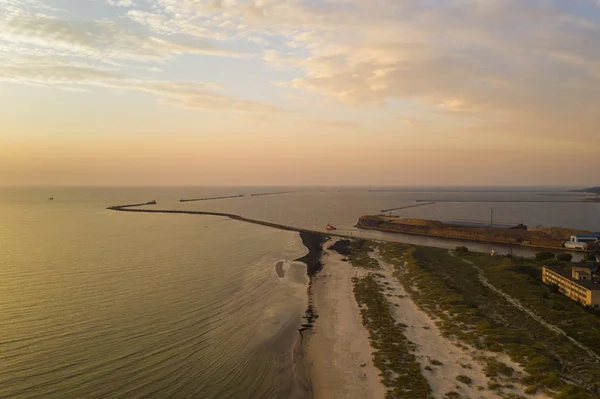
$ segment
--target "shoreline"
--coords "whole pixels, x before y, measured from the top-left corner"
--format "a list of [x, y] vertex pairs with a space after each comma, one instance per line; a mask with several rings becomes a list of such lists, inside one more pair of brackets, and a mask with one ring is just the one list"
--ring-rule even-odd
[[341, 399], [384, 398], [386, 390], [380, 380], [379, 371], [373, 363], [374, 350], [369, 339], [369, 334], [362, 321], [361, 310], [354, 296], [354, 286], [352, 278], [358, 271], [347, 262], [343, 261], [343, 257], [333, 250], [323, 249], [322, 254], [323, 271], [311, 277], [310, 289], [310, 304], [321, 316], [310, 330], [301, 332], [302, 340], [302, 353], [305, 367], [311, 386], [311, 398], [320, 399]]
[[295, 386], [300, 387], [305, 391], [301, 392], [294, 392], [294, 396], [299, 398], [302, 396], [311, 399], [314, 397], [313, 381], [309, 372], [306, 356], [307, 344], [313, 328], [315, 320], [319, 317], [315, 312], [313, 301], [313, 282], [317, 274], [322, 270], [323, 266], [321, 259], [323, 254], [323, 244], [329, 240], [329, 237], [320, 234], [309, 232], [299, 232], [300, 237], [304, 246], [308, 249], [308, 253], [302, 257], [295, 260], [306, 264], [307, 268], [307, 275], [309, 279], [307, 289], [307, 308], [303, 317], [304, 321], [298, 328], [298, 336], [292, 351], [292, 364]]
[[567, 252], [583, 253], [585, 252], [576, 249], [561, 247], [556, 247], [544, 246], [506, 242], [495, 240], [482, 240], [470, 238], [459, 238], [438, 234], [434, 234], [419, 232], [408, 232], [376, 227], [370, 227], [355, 225], [358, 229], [377, 231], [387, 233], [426, 237], [452, 240], [457, 242], [470, 243], [468, 242], [483, 244], [487, 243], [506, 246], [510, 246], [545, 250], [549, 250]]

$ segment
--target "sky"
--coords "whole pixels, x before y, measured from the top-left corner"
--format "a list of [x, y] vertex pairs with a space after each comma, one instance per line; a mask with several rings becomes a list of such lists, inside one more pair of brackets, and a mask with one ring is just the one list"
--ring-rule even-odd
[[0, 0], [0, 185], [530, 185], [600, 185], [600, 0]]

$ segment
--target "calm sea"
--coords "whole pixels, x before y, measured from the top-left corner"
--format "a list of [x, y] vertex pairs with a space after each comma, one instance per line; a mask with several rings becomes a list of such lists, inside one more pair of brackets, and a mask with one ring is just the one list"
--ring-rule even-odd
[[[171, 195], [162, 190], [31, 189], [1, 191], [0, 204], [0, 398], [166, 398], [170, 397], [233, 398], [289, 397], [301, 382], [292, 359], [302, 315], [307, 308], [305, 264], [289, 262], [307, 253], [298, 235], [216, 217], [197, 218], [168, 215], [140, 215], [119, 213], [105, 210], [107, 204]], [[284, 278], [277, 276], [275, 264], [286, 260]]]
[[[457, 242], [359, 231], [353, 227], [359, 216], [394, 207], [413, 205], [415, 200], [466, 199], [489, 200], [568, 200], [582, 197], [555, 189], [545, 189], [461, 192], [409, 188], [383, 192], [370, 192], [366, 189], [301, 189], [288, 194], [185, 203], [178, 199], [289, 190], [283, 188], [0, 188], [0, 398], [165, 398], [169, 397], [242, 398], [306, 397], [307, 384], [294, 357], [299, 325], [307, 304], [305, 264], [292, 261], [307, 253], [298, 235], [217, 217], [182, 215], [118, 213], [104, 209], [110, 205], [157, 200], [157, 208], [220, 211], [317, 230], [329, 223], [353, 234], [450, 247]], [[600, 231], [600, 204], [546, 203], [442, 203], [392, 212], [401, 216], [448, 220], [463, 219], [487, 220], [493, 207], [495, 220], [533, 225], [557, 225]], [[284, 260], [285, 277], [279, 277], [274, 266]]]

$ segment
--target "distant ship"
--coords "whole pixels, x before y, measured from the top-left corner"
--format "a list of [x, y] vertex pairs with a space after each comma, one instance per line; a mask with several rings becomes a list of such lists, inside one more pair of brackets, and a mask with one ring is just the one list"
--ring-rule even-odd
[[52, 201], [54, 200], [54, 197], [50, 197], [49, 200]]
[[326, 229], [330, 231], [337, 230], [337, 228], [330, 224], [327, 224], [326, 227]]

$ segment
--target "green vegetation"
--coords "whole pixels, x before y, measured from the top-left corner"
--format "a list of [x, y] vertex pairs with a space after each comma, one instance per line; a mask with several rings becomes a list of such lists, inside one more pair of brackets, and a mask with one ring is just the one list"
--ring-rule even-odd
[[557, 260], [565, 262], [569, 262], [571, 261], [573, 257], [571, 254], [567, 253], [561, 253], [556, 256], [556, 258]]
[[465, 375], [458, 375], [456, 378], [458, 381], [467, 385], [471, 385], [472, 383], [472, 379], [469, 377]]
[[371, 343], [375, 351], [374, 356], [374, 365], [381, 370], [382, 383], [388, 388], [385, 398], [421, 398], [425, 399], [434, 397], [426, 380], [421, 373], [420, 366], [413, 353], [414, 345], [404, 337], [405, 326], [395, 322], [391, 305], [386, 299], [383, 293], [383, 286], [379, 284], [373, 274], [369, 273], [366, 277], [358, 278], [353, 278], [355, 296], [361, 309], [363, 323], [369, 332]]
[[361, 239], [354, 240], [340, 240], [328, 248], [336, 251], [340, 254], [346, 257], [344, 260], [348, 260], [353, 266], [370, 270], [379, 270], [380, 266], [377, 260], [369, 256], [369, 253], [374, 252], [375, 243], [369, 240]]
[[468, 253], [469, 251], [467, 247], [465, 246], [458, 246], [455, 248], [455, 252], [460, 255], [463, 255]]
[[[505, 353], [522, 366], [527, 374], [519, 381], [527, 386], [529, 393], [543, 391], [554, 397], [578, 399], [589, 398], [599, 393], [596, 383], [600, 375], [600, 365], [597, 360], [571, 342], [565, 337], [550, 330], [520, 310], [482, 283], [476, 269], [467, 262], [472, 262], [483, 271], [485, 276], [491, 284], [517, 299], [548, 322], [558, 326], [571, 336], [600, 354], [600, 319], [581, 306], [558, 293], [553, 293], [541, 281], [541, 264], [533, 260], [518, 260], [471, 253], [459, 257], [453, 256], [445, 249], [414, 247], [391, 243], [380, 245], [380, 252], [385, 260], [396, 265], [398, 277], [413, 299], [422, 309], [438, 318], [438, 324], [443, 334], [468, 344], [478, 349]], [[494, 380], [494, 389], [501, 390], [504, 386], [497, 381], [517, 378], [513, 369], [491, 358], [486, 358], [485, 372]]]
[[541, 261], [555, 259], [555, 255], [553, 252], [543, 251], [545, 252], [540, 252], [536, 253], [535, 258], [537, 261]]
[[379, 270], [380, 266], [378, 261], [370, 256], [369, 257], [369, 253], [373, 252], [373, 248], [375, 245], [372, 241], [368, 240], [359, 239], [351, 241], [351, 253], [349, 257], [350, 261], [353, 266], [370, 270]]
[[514, 369], [499, 361], [494, 358], [488, 358], [485, 363], [484, 372], [487, 377], [494, 377], [502, 376], [512, 377], [516, 371]]
[[444, 399], [460, 399], [461, 397], [462, 396], [458, 393], [454, 391], [452, 391], [447, 393], [446, 393], [443, 398]]

